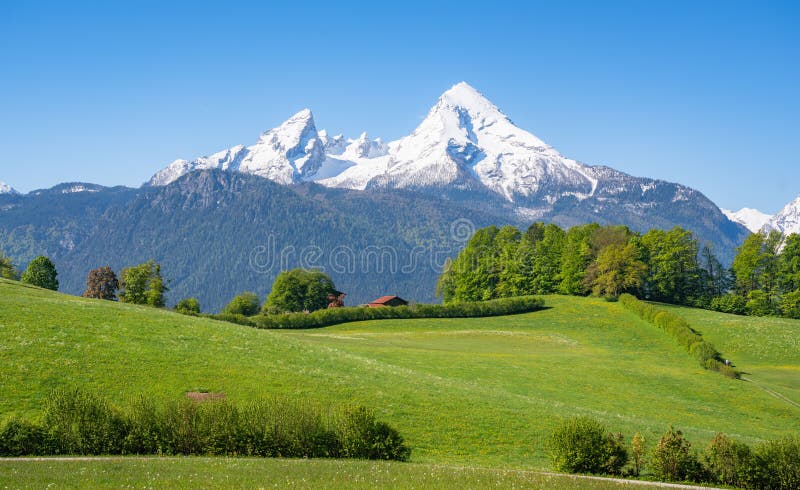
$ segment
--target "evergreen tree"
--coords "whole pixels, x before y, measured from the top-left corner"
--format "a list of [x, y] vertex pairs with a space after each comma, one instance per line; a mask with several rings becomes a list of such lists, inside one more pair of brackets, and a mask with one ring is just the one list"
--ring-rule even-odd
[[59, 286], [56, 269], [53, 263], [48, 257], [42, 256], [38, 256], [30, 262], [22, 276], [22, 282], [43, 288], [57, 291]]

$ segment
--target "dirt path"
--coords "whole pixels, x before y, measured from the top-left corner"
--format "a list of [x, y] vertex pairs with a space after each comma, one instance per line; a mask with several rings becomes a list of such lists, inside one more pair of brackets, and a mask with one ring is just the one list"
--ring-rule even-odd
[[743, 381], [749, 382], [755, 385], [770, 395], [778, 399], [794, 406], [797, 408], [800, 408], [800, 404], [790, 399], [784, 395], [769, 388], [749, 378], [741, 377]]

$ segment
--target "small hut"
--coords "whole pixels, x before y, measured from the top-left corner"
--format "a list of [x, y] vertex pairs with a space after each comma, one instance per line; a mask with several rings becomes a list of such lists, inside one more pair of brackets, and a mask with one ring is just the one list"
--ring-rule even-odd
[[403, 299], [398, 296], [383, 296], [367, 304], [367, 306], [371, 308], [382, 307], [390, 306], [388, 307], [404, 306], [408, 305], [408, 301]]

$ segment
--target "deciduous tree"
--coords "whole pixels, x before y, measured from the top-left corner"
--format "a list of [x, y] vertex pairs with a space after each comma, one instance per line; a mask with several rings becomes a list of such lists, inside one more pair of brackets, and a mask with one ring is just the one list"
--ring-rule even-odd
[[94, 298], [108, 300], [112, 300], [116, 299], [116, 292], [119, 288], [119, 283], [115, 273], [109, 266], [104, 266], [90, 271], [87, 277], [87, 287], [82, 296], [89, 298]]
[[123, 269], [121, 273], [121, 287], [123, 290], [119, 295], [120, 301], [128, 303], [148, 305], [158, 307], [163, 307], [165, 303], [164, 294], [168, 289], [161, 275], [161, 270], [160, 265], [151, 260], [150, 261], [134, 266]]
[[38, 256], [30, 262], [22, 276], [22, 282], [44, 288], [56, 291], [58, 290], [59, 284], [57, 277], [57, 272], [54, 264], [48, 257], [42, 256]]

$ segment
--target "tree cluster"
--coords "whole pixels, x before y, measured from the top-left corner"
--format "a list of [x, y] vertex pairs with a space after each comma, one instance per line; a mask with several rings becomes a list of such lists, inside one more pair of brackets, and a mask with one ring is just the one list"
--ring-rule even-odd
[[711, 308], [721, 311], [759, 316], [777, 315], [800, 319], [800, 235], [794, 234], [785, 237], [776, 231], [751, 234], [738, 249], [732, 267], [733, 287], [731, 293], [721, 297], [712, 303]]
[[523, 233], [511, 226], [499, 228], [493, 226], [478, 230], [462, 252], [447, 267], [438, 284], [438, 290], [445, 302], [488, 299], [505, 296], [558, 293], [573, 295], [593, 294], [614, 297], [627, 292], [666, 302], [687, 303], [698, 302], [726, 288], [726, 277], [710, 249], [704, 248], [700, 254], [698, 242], [691, 233], [679, 227], [668, 231], [652, 230], [642, 235], [633, 232], [624, 226], [604, 226], [590, 224], [573, 227], [566, 231], [554, 224], [534, 223]]
[[512, 226], [498, 227], [492, 226], [478, 230], [455, 259], [447, 263], [437, 285], [437, 293], [447, 302], [484, 300], [509, 296], [551, 294], [617, 296], [626, 292], [650, 300], [715, 309], [732, 313], [765, 315], [773, 313], [800, 319], [800, 236], [794, 235], [785, 238], [777, 233], [751, 235], [739, 249], [731, 269], [724, 268], [709, 246], [701, 246], [692, 233], [679, 227], [668, 230], [653, 229], [643, 234], [635, 233], [624, 226], [601, 226], [595, 223], [572, 227], [566, 231], [554, 224], [534, 223], [524, 233]]

